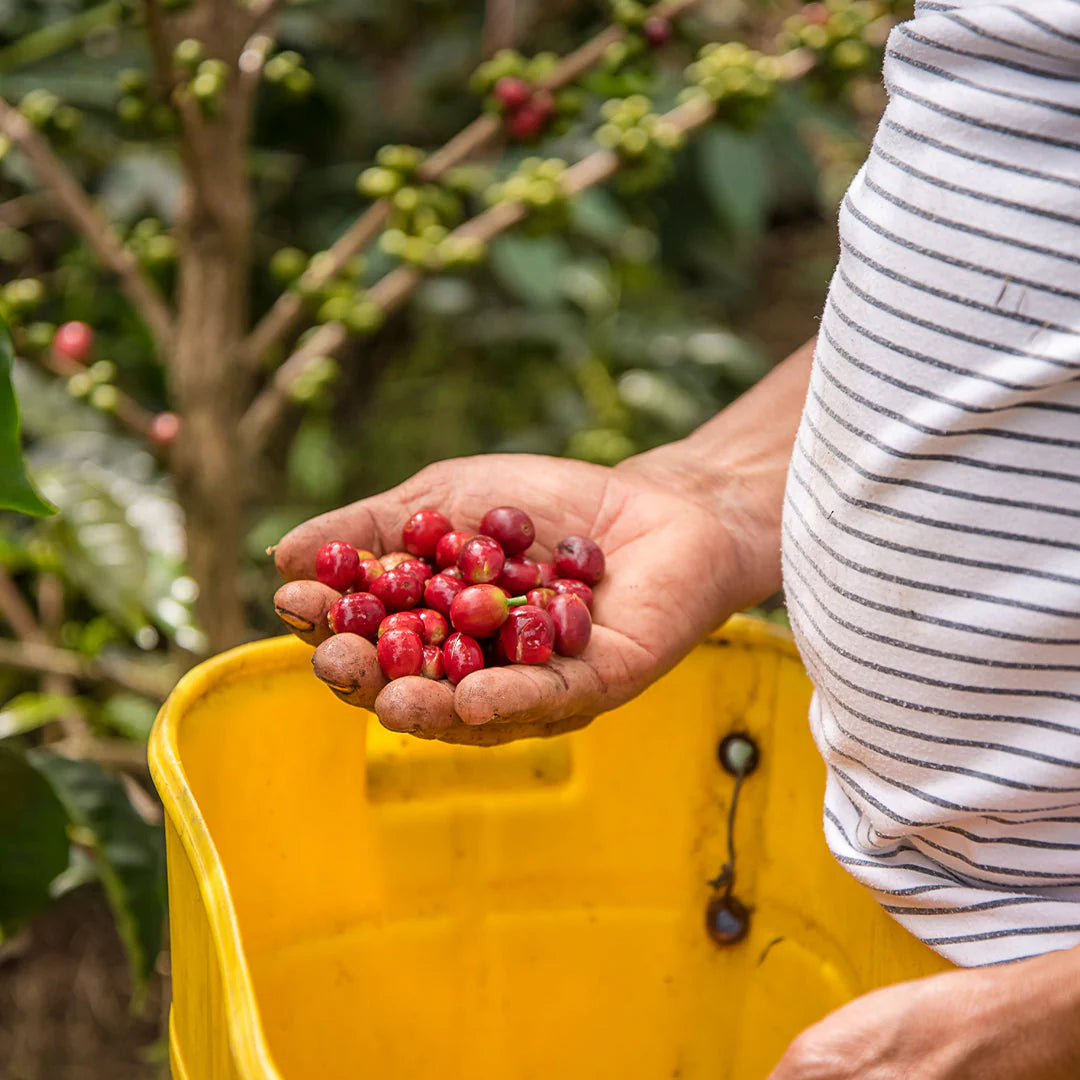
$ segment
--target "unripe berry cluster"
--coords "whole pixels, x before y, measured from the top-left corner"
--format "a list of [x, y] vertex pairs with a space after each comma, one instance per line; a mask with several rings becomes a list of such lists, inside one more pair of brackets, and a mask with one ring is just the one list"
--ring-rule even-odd
[[821, 87], [835, 93], [841, 92], [851, 75], [877, 73], [881, 60], [881, 51], [892, 23], [887, 8], [874, 0], [828, 0], [806, 4], [796, 13], [787, 18], [777, 39], [777, 47], [782, 50], [808, 49], [816, 55], [818, 62], [810, 78]]
[[147, 218], [135, 223], [128, 237], [128, 245], [142, 264], [151, 269], [162, 269], [173, 264], [177, 256], [177, 245], [173, 236], [163, 229], [161, 222], [154, 218]]
[[681, 99], [685, 100], [703, 94], [716, 104], [718, 116], [741, 126], [748, 126], [757, 121], [775, 95], [783, 67], [777, 57], [763, 55], [738, 42], [708, 43], [699, 52], [697, 60], [688, 66], [685, 75], [693, 85], [683, 92]]
[[[366, 259], [358, 255], [348, 260], [337, 274], [326, 276], [327, 263], [332, 257], [328, 251], [318, 252], [309, 259], [298, 248], [282, 248], [271, 258], [270, 265], [271, 273], [279, 282], [291, 284], [312, 308], [317, 308], [318, 322], [342, 322], [354, 333], [363, 335], [375, 333], [382, 324], [384, 316], [378, 305], [370, 298], [360, 282], [367, 268]], [[325, 384], [325, 380], [319, 379], [319, 387]], [[310, 400], [314, 392], [302, 400]]]
[[303, 59], [300, 54], [290, 50], [285, 50], [268, 59], [263, 69], [263, 77], [268, 84], [279, 87], [293, 98], [306, 98], [314, 88], [314, 77], [303, 65]]
[[595, 132], [595, 139], [599, 144], [615, 151], [625, 158], [634, 160], [657, 154], [664, 155], [681, 148], [685, 143], [685, 135], [673, 124], [655, 112], [649, 99], [643, 95], [633, 95], [624, 99], [611, 99], [604, 103], [600, 112], [606, 122]]
[[551, 213], [564, 209], [568, 197], [560, 180], [568, 167], [566, 160], [559, 158], [530, 157], [522, 160], [515, 171], [503, 180], [490, 185], [485, 192], [485, 200], [490, 206], [505, 201], [521, 201], [534, 212]]
[[530, 517], [515, 507], [497, 507], [484, 514], [479, 533], [455, 530], [447, 517], [435, 510], [420, 510], [408, 519], [402, 533], [402, 550], [378, 557], [342, 541], [331, 541], [318, 551], [315, 562], [317, 580], [342, 594], [329, 609], [328, 622], [332, 633], [353, 633], [377, 643], [378, 660], [387, 679], [419, 675], [457, 683], [477, 669], [509, 663], [544, 664], [555, 654], [575, 657], [585, 650], [591, 635], [593, 588], [604, 575], [604, 556], [593, 540], [571, 536], [558, 543], [551, 562], [535, 561], [525, 555], [536, 536]]

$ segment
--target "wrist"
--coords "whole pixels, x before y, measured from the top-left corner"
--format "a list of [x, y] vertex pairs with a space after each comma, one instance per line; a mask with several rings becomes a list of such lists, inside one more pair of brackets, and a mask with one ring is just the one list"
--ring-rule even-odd
[[685, 438], [631, 458], [616, 468], [693, 501], [716, 519], [720, 533], [728, 538], [724, 574], [727, 589], [732, 592], [730, 611], [751, 606], [779, 590], [781, 585], [780, 546], [783, 494], [794, 440], [806, 394], [813, 348], [809, 342], [729, 407]]

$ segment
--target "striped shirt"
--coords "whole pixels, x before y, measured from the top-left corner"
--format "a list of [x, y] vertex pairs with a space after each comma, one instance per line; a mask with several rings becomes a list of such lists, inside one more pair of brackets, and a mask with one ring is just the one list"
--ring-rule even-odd
[[824, 817], [827, 840], [836, 859], [907, 929], [958, 965], [994, 964], [1080, 944], [1080, 0], [1015, 0], [1011, 3], [935, 2], [916, 4], [916, 17], [890, 34], [884, 70], [890, 100], [867, 161], [845, 197], [840, 216], [840, 257], [822, 320], [809, 392], [791, 463], [784, 512], [784, 574], [789, 610], [803, 657], [815, 685], [810, 724], [828, 767]]

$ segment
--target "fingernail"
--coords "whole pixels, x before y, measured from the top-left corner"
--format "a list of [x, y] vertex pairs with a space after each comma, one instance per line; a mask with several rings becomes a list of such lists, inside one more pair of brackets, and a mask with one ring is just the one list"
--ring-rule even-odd
[[275, 608], [276, 613], [281, 620], [293, 629], [303, 632], [311, 632], [314, 628], [314, 623], [309, 620], [305, 620], [294, 614], [279, 608]]

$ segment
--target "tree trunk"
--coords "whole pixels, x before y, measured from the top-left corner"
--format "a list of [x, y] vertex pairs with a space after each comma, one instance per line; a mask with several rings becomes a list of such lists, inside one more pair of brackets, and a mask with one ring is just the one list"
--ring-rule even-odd
[[233, 74], [214, 116], [204, 117], [191, 107], [185, 117], [184, 151], [185, 181], [178, 224], [180, 247], [176, 332], [171, 351], [171, 389], [182, 422], [172, 462], [178, 497], [185, 516], [190, 572], [200, 587], [197, 614], [215, 652], [244, 641], [247, 625], [238, 581], [252, 471], [238, 439], [238, 422], [250, 392], [250, 380], [234, 359], [249, 322], [251, 202], [246, 170], [251, 98], [238, 83], [236, 61], [242, 47], [245, 11], [240, 4], [208, 5], [204, 12], [216, 21], [198, 36], [214, 43], [213, 54], [225, 60]]

